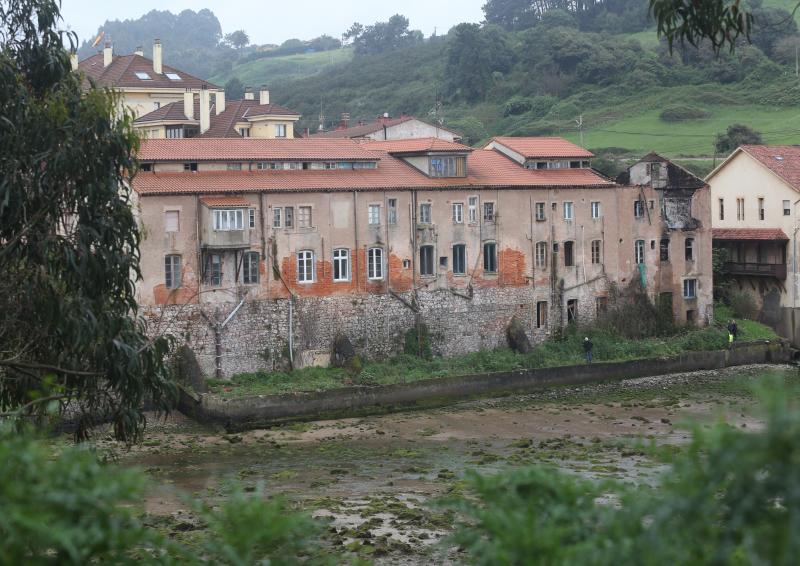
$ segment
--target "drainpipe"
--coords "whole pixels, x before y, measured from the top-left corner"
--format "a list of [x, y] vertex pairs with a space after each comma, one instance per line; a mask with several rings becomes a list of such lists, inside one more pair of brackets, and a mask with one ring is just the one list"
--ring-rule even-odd
[[288, 341], [289, 357], [290, 365], [294, 370], [293, 349], [293, 304], [294, 294], [290, 293], [289, 301], [288, 324]]
[[793, 308], [793, 317], [794, 315], [794, 311], [797, 307], [797, 234], [800, 229], [797, 222], [797, 204], [800, 203], [800, 199], [799, 199], [793, 203], [793, 208], [795, 220], [795, 225], [793, 231], [793, 243], [792, 266], [792, 274], [793, 302], [792, 300]]

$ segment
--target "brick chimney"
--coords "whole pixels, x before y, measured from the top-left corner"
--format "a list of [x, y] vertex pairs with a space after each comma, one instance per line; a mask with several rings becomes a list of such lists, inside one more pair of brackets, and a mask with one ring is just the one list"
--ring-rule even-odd
[[223, 91], [217, 91], [215, 94], [215, 107], [217, 115], [225, 111], [225, 103], [226, 105], [225, 92]]
[[143, 57], [144, 56], [143, 47], [141, 46], [137, 46], [134, 52], [135, 55], [141, 56]]
[[194, 119], [193, 111], [194, 101], [194, 94], [190, 88], [186, 88], [184, 94], [184, 115], [189, 119]]
[[108, 67], [112, 63], [113, 59], [113, 48], [111, 42], [106, 42], [103, 51], [103, 63], [104, 67]]
[[210, 94], [206, 85], [205, 84], [201, 86], [200, 95], [200, 132], [201, 134], [207, 131], [210, 126]]
[[259, 92], [259, 105], [266, 105], [270, 103], [270, 99], [269, 92], [266, 85], [262, 85]]
[[160, 40], [155, 38], [153, 48], [153, 70], [155, 74], [162, 74], [162, 46]]
[[247, 100], [254, 100], [254, 95], [252, 87], [245, 87], [244, 99]]

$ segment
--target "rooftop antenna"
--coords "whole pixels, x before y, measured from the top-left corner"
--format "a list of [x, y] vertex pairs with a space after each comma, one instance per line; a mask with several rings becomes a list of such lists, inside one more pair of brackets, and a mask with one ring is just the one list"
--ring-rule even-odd
[[318, 131], [321, 131], [320, 132], [324, 131], [324, 125], [325, 117], [323, 111], [323, 104], [322, 99], [320, 103], [319, 124]]

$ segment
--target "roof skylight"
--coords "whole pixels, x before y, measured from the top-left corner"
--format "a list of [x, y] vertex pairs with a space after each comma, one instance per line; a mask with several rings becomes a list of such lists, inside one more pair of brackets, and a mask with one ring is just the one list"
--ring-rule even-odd
[[180, 76], [178, 74], [169, 72], [164, 74], [171, 80], [176, 80], [174, 81], [182, 80]]
[[142, 71], [138, 71], [134, 74], [141, 80], [152, 80], [148, 73]]

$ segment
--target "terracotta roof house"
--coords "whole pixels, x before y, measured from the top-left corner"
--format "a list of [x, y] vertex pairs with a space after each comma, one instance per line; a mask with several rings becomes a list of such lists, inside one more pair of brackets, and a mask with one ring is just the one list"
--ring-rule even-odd
[[344, 120], [336, 129], [328, 131], [321, 131], [311, 135], [315, 137], [334, 138], [347, 138], [366, 141], [389, 140], [413, 138], [437, 138], [449, 141], [457, 141], [461, 139], [461, 134], [443, 126], [428, 122], [412, 116], [403, 115], [397, 118], [392, 118], [387, 112], [370, 123], [360, 123], [354, 126], [348, 126]]

